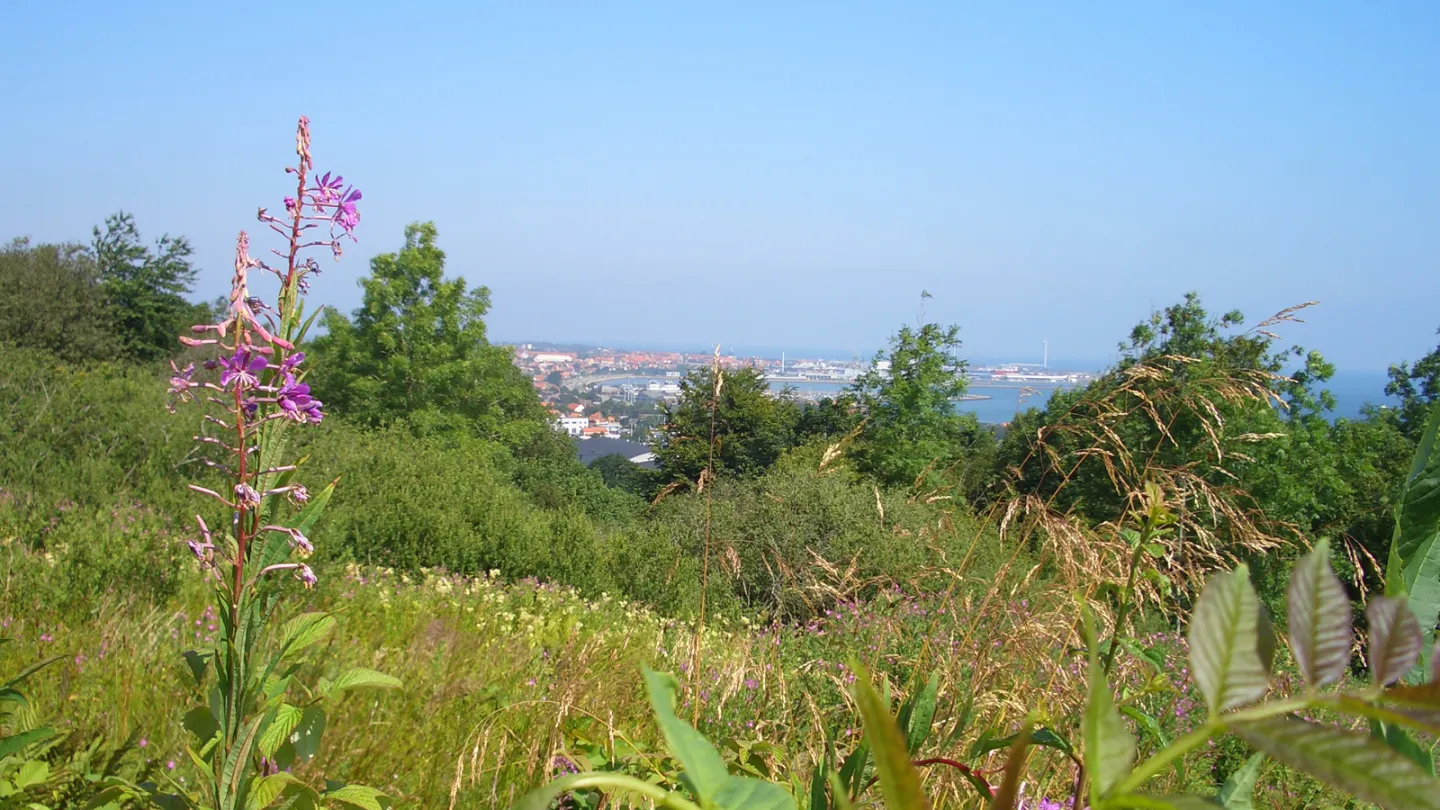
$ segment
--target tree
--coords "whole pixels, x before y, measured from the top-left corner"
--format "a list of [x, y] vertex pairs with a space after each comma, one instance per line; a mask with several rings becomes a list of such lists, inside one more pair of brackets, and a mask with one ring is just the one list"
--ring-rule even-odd
[[32, 247], [27, 239], [15, 239], [0, 251], [0, 340], [14, 345], [45, 350], [70, 362], [114, 358], [119, 350], [109, 319], [95, 263], [82, 244], [43, 244]]
[[1385, 394], [1400, 398], [1398, 420], [1403, 433], [1413, 442], [1418, 442], [1425, 429], [1431, 405], [1440, 395], [1440, 345], [1413, 365], [1403, 362], [1389, 368], [1389, 382], [1385, 389]]
[[98, 226], [93, 229], [92, 256], [97, 268], [112, 323], [123, 354], [142, 360], [159, 359], [173, 354], [179, 348], [175, 337], [192, 323], [206, 322], [208, 307], [191, 303], [185, 297], [192, 289], [197, 274], [190, 261], [193, 250], [187, 238], [163, 235], [156, 242], [153, 250], [143, 244], [132, 214], [122, 211], [107, 218], [103, 232]]
[[461, 431], [502, 440], [515, 449], [534, 447], [553, 437], [530, 379], [514, 365], [510, 350], [488, 342], [484, 318], [491, 303], [487, 287], [469, 288], [463, 277], [445, 279], [445, 254], [436, 246], [437, 230], [432, 222], [407, 225], [402, 250], [377, 256], [370, 261], [370, 276], [361, 280], [363, 303], [348, 319], [333, 310], [325, 314], [327, 334], [314, 341], [313, 389], [336, 408], [362, 424], [381, 425], [403, 421], [419, 434]]
[[853, 453], [859, 470], [891, 486], [932, 488], [960, 483], [967, 488], [974, 481], [970, 461], [988, 457], [994, 439], [972, 414], [960, 414], [953, 403], [966, 393], [965, 363], [954, 356], [961, 345], [958, 326], [924, 323], [916, 329], [905, 325], [891, 339], [888, 351], [878, 352], [869, 370], [854, 382], [851, 391], [865, 420], [860, 440]]
[[694, 368], [681, 381], [678, 402], [666, 407], [661, 435], [654, 448], [662, 469], [669, 480], [697, 482], [703, 470], [710, 466], [712, 439], [714, 448], [712, 473], [752, 477], [770, 468], [786, 448], [792, 445], [796, 410], [792, 401], [773, 396], [760, 368], [748, 367], [723, 370], [717, 396], [713, 370], [708, 367]]

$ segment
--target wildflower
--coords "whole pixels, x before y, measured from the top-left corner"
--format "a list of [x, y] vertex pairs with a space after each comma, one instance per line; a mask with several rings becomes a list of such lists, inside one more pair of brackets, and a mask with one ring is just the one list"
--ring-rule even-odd
[[247, 348], [241, 348], [228, 360], [223, 361], [224, 370], [219, 381], [223, 387], [229, 387], [231, 383], [237, 381], [241, 384], [251, 386], [259, 384], [258, 373], [267, 366], [267, 362], [263, 356], [253, 353]]
[[318, 578], [308, 565], [301, 564], [297, 573], [297, 577], [307, 589], [312, 588], [318, 582]]
[[306, 354], [302, 351], [292, 353], [283, 360], [280, 366], [281, 373], [288, 372], [293, 372], [296, 367], [305, 360]]
[[340, 190], [343, 185], [343, 176], [336, 175], [332, 178], [331, 172], [327, 172], [316, 179], [317, 186], [314, 190], [318, 201], [324, 203], [332, 203], [340, 199]]
[[296, 199], [287, 195], [283, 200], [285, 209], [287, 213], [294, 214], [298, 205]]
[[140, 748], [144, 748], [148, 746], [148, 737], [143, 736], [138, 740], [138, 745]]
[[276, 393], [276, 399], [285, 417], [301, 422], [320, 422], [325, 415], [321, 412], [322, 403], [310, 396], [308, 384], [297, 382], [293, 374], [286, 372], [285, 382]]
[[41, 643], [48, 643], [53, 642], [53, 635], [47, 632], [42, 634], [39, 639]]
[[248, 503], [254, 505], [260, 504], [260, 495], [253, 487], [245, 483], [235, 485], [234, 489], [236, 497], [243, 503]]
[[173, 760], [168, 760], [166, 764], [166, 770], [173, 771], [176, 767], [176, 762]]
[[307, 488], [302, 485], [296, 484], [290, 488], [290, 497], [297, 505], [303, 505], [307, 503], [310, 497]]
[[195, 369], [194, 363], [190, 363], [181, 371], [172, 360], [170, 363], [173, 374], [170, 378], [169, 394], [183, 398], [191, 396], [188, 390], [195, 384], [190, 381]]
[[359, 215], [355, 203], [359, 201], [363, 196], [358, 189], [350, 189], [339, 203], [332, 220], [337, 224], [349, 235], [359, 223]]

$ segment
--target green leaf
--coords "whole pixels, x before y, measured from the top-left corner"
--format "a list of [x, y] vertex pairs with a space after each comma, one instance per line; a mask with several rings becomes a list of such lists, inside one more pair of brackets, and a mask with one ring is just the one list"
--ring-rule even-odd
[[1440, 810], [1440, 784], [1423, 772], [1408, 758], [1368, 736], [1288, 718], [1275, 718], [1252, 723], [1238, 724], [1235, 730], [1253, 746], [1281, 763], [1305, 772], [1317, 779], [1389, 810]]
[[890, 810], [917, 810], [927, 807], [926, 798], [921, 790], [919, 774], [910, 762], [904, 736], [884, 702], [871, 685], [868, 674], [858, 664], [852, 662], [850, 669], [857, 674], [855, 695], [860, 711], [867, 741], [875, 756], [877, 770], [885, 805]]
[[245, 806], [246, 810], [262, 810], [270, 805], [278, 798], [288, 785], [299, 783], [298, 779], [289, 773], [281, 772], [271, 775], [252, 779]]
[[1168, 736], [1164, 732], [1157, 719], [1153, 716], [1132, 705], [1123, 705], [1119, 710], [1125, 716], [1130, 718], [1153, 737], [1160, 746], [1165, 746], [1169, 744]]
[[326, 717], [323, 709], [317, 705], [312, 705], [304, 710], [299, 721], [290, 735], [290, 741], [294, 748], [296, 760], [301, 763], [307, 762], [318, 753], [326, 726]]
[[1379, 723], [1381, 734], [1380, 738], [1390, 747], [1416, 763], [1425, 773], [1433, 778], [1435, 774], [1435, 763], [1428, 748], [1422, 748], [1401, 726], [1385, 723]]
[[362, 688], [398, 689], [404, 685], [398, 678], [366, 668], [354, 668], [343, 673], [324, 690], [331, 697], [337, 696], [348, 690]]
[[1369, 626], [1369, 653], [1372, 676], [1377, 684], [1387, 685], [1404, 677], [1419, 659], [1421, 648], [1421, 632], [1414, 614], [1408, 607], [1405, 597], [1382, 597], [1375, 597], [1366, 608], [1366, 615]]
[[1226, 810], [1254, 810], [1253, 800], [1254, 788], [1264, 760], [1264, 754], [1257, 753], [1249, 757], [1244, 764], [1230, 775], [1221, 787], [1217, 799]]
[[[1030, 744], [1055, 749], [1063, 752], [1067, 755], [1074, 756], [1073, 747], [1070, 742], [1046, 727], [1040, 727], [1033, 730], [1030, 735]], [[1018, 733], [999, 738], [991, 736], [987, 733], [974, 743], [970, 750], [970, 757], [973, 759], [991, 751], [1009, 747], [1019, 737]]]
[[282, 648], [286, 657], [297, 653], [322, 640], [332, 632], [336, 625], [336, 621], [332, 615], [324, 612], [312, 612], [299, 615], [284, 626]]
[[262, 733], [258, 745], [259, 750], [265, 757], [273, 759], [276, 752], [298, 725], [302, 716], [302, 710], [288, 703], [282, 703], [275, 711], [274, 717]]
[[48, 763], [42, 760], [27, 760], [20, 767], [11, 780], [17, 789], [22, 790], [45, 781], [49, 778], [50, 771]]
[[203, 706], [193, 708], [183, 716], [182, 726], [194, 735], [198, 744], [202, 746], [214, 738], [220, 731], [220, 727], [210, 707]]
[[197, 686], [203, 686], [207, 668], [214, 654], [213, 652], [202, 652], [194, 650], [188, 650], [183, 653], [184, 659], [188, 665]]
[[1090, 649], [1088, 694], [1082, 723], [1084, 746], [1084, 760], [1089, 778], [1092, 795], [1097, 798], [1104, 797], [1114, 785], [1130, 773], [1136, 757], [1136, 741], [1129, 732], [1114, 704], [1112, 695], [1106, 679], [1094, 628], [1094, 620], [1087, 607], [1084, 611], [1086, 636]]
[[793, 797], [779, 785], [769, 782], [731, 775], [723, 783], [712, 799], [714, 806], [720, 810], [795, 810], [796, 805]]
[[914, 701], [906, 725], [907, 747], [912, 756], [920, 750], [930, 734], [938, 696], [939, 672], [934, 672]]
[[1343, 586], [1330, 567], [1330, 544], [1323, 539], [1293, 568], [1288, 589], [1289, 626], [1291, 646], [1298, 666], [1307, 684], [1315, 687], [1338, 683], [1349, 664], [1351, 645], [1351, 605]]
[[366, 810], [384, 810], [379, 800], [384, 794], [374, 788], [358, 785], [348, 785], [337, 789], [324, 792], [323, 798], [330, 801], [342, 802]]
[[1235, 571], [1215, 574], [1209, 578], [1193, 611], [1188, 634], [1192, 672], [1213, 716], [1260, 699], [1268, 691], [1270, 657], [1273, 653], [1273, 631], [1250, 581], [1248, 567], [1241, 564]]
[[1221, 806], [1212, 799], [1190, 795], [1153, 796], [1144, 794], [1126, 794], [1109, 798], [1105, 803], [1105, 808], [1136, 808], [1140, 810], [1215, 810]]
[[674, 714], [674, 701], [679, 688], [678, 682], [672, 675], [656, 672], [645, 666], [643, 670], [651, 706], [671, 753], [680, 761], [690, 786], [702, 803], [714, 797], [729, 776], [727, 769], [717, 750], [697, 731]]
[[1426, 643], [1433, 638], [1437, 617], [1440, 613], [1440, 442], [1436, 439], [1440, 430], [1440, 398], [1432, 406], [1426, 430], [1417, 449], [1396, 510], [1396, 523], [1386, 574], [1386, 596], [1408, 595]]
[[17, 754], [28, 746], [46, 741], [56, 736], [57, 731], [48, 727], [38, 727], [9, 736], [0, 739], [0, 759], [13, 754]]
[[857, 792], [867, 766], [869, 762], [870, 750], [869, 744], [863, 741], [846, 758], [842, 763], [838, 776], [849, 792]]

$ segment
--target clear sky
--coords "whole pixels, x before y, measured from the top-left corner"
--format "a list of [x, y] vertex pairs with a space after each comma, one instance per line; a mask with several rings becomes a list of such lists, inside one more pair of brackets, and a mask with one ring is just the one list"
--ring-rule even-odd
[[297, 114], [312, 117], [318, 168], [338, 170], [365, 191], [359, 244], [315, 285], [319, 300], [352, 309], [367, 256], [398, 247], [407, 221], [436, 220], [451, 272], [493, 289], [493, 338], [875, 350], [898, 324], [915, 318], [920, 290], [930, 290], [929, 315], [961, 324], [969, 353], [1029, 359], [1048, 336], [1054, 360], [1107, 358], [1133, 322], [1195, 288], [1215, 311], [1240, 307], [1252, 320], [1300, 300], [1323, 302], [1289, 337], [1321, 349], [1344, 369], [1376, 369], [1435, 347], [1440, 312], [1440, 3], [872, 2], [161, 3], [10, 0], [0, 4], [0, 236], [77, 240], [116, 208], [132, 210], [145, 234], [185, 233], [197, 246], [205, 298], [225, 291], [234, 236], [261, 203], [279, 209]]

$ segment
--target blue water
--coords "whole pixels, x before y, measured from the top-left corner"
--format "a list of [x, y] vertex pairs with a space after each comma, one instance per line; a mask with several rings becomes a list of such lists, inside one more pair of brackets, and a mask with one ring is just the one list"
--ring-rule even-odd
[[[967, 400], [956, 403], [957, 409], [974, 414], [980, 422], [987, 424], [1000, 424], [1010, 421], [1022, 408], [1043, 407], [1053, 393], [1062, 387], [1051, 385], [1031, 385], [1021, 402], [1022, 389], [1017, 387], [997, 387], [973, 385], [969, 393], [990, 397], [982, 400]], [[1384, 396], [1383, 390], [1387, 379], [1384, 372], [1337, 371], [1335, 375], [1325, 386], [1336, 398], [1336, 409], [1329, 415], [1333, 418], [1357, 418], [1366, 404], [1393, 405], [1394, 401]], [[774, 382], [770, 385], [775, 391], [789, 385], [799, 391], [821, 395], [833, 395], [847, 389], [849, 384], [811, 381], [798, 382]], [[628, 380], [615, 381], [609, 384], [628, 383], [643, 385], [657, 378], [637, 378]], [[671, 378], [663, 382], [676, 382]]]

